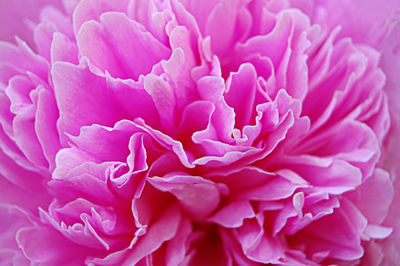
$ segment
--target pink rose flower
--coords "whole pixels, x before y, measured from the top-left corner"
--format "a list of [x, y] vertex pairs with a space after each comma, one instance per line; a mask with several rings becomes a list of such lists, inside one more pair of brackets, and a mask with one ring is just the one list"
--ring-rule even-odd
[[66, 0], [60, 1], [0, 0], [0, 86], [0, 233], [0, 263], [6, 265], [252, 265], [262, 264], [285, 265], [396, 265], [400, 260], [400, 169], [396, 163], [400, 157], [400, 104], [400, 53], [400, 3], [395, 0], [206, 0]]

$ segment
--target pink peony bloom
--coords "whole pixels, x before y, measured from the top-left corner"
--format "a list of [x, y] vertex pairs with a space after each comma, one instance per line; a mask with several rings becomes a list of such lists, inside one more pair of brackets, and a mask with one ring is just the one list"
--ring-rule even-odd
[[0, 265], [272, 265], [396, 265], [400, 260], [400, 181], [400, 168], [396, 163], [400, 158], [400, 78], [400, 3], [396, 0], [68, 0], [60, 1], [0, 0], [0, 125]]

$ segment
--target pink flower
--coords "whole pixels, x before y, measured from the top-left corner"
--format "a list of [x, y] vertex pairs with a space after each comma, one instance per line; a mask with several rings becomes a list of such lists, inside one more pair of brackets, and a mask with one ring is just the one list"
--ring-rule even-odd
[[0, 206], [1, 212], [0, 261], [6, 265], [251, 265], [259, 264], [294, 265], [338, 264], [393, 265], [400, 260], [399, 169], [396, 163], [400, 156], [397, 138], [400, 134], [399, 105], [399, 2], [394, 0], [335, 0], [219, 0], [88, 0], [40, 1], [18, 0], [11, 3], [0, 1], [2, 25], [0, 49]]

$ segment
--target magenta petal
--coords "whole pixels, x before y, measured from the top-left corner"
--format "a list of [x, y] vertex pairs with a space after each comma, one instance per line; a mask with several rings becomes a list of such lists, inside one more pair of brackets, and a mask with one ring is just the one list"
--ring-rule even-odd
[[61, 1], [45, 0], [40, 0], [32, 2], [28, 1], [17, 0], [10, 3], [2, 2], [0, 5], [0, 16], [2, 25], [9, 25], [6, 27], [2, 27], [0, 30], [0, 39], [11, 42], [15, 42], [14, 36], [18, 36], [23, 39], [27, 41], [29, 45], [33, 45], [33, 36], [29, 28], [29, 24], [21, 22], [24, 20], [31, 20], [37, 22], [39, 17], [40, 12], [43, 7], [47, 5], [51, 5], [61, 7]]
[[220, 197], [218, 189], [212, 181], [206, 180], [200, 177], [190, 176], [183, 176], [178, 175], [170, 177], [153, 177], [148, 180], [154, 187], [162, 191], [172, 193], [180, 202], [187, 211], [196, 218], [202, 218], [207, 216], [216, 209], [220, 201]]
[[126, 242], [122, 236], [130, 230], [130, 224], [124, 216], [117, 216], [114, 208], [105, 206], [96, 205], [84, 199], [79, 198], [64, 205], [54, 201], [49, 205], [49, 214], [41, 210], [41, 218], [43, 222], [51, 224], [67, 238], [80, 245], [100, 250], [107, 250], [116, 248], [123, 246], [122, 242]]
[[[345, 121], [331, 128], [324, 130], [323, 133], [317, 134], [306, 141], [303, 141], [304, 145], [300, 148], [304, 153], [317, 154], [324, 157], [331, 157], [344, 160], [356, 166], [361, 170], [364, 178], [371, 175], [379, 155], [379, 147], [376, 139], [371, 129], [362, 123], [356, 122]], [[349, 135], [353, 136], [358, 140], [349, 139]], [[321, 144], [324, 143], [321, 147], [317, 143]]]
[[[185, 66], [194, 63], [190, 61], [189, 55], [185, 54], [184, 50], [180, 47], [174, 49], [171, 56], [168, 61], [162, 60], [161, 65], [167, 75], [171, 78], [171, 82], [174, 86], [175, 95], [178, 108], [182, 109], [186, 105], [192, 100], [196, 98], [195, 91], [193, 87], [193, 83], [190, 77], [190, 73], [188, 70], [190, 67]], [[174, 34], [177, 30], [177, 27], [173, 32]]]
[[111, 163], [97, 164], [89, 161], [93, 158], [74, 148], [69, 149], [64, 149], [58, 152], [56, 159], [57, 166], [53, 173], [53, 177], [49, 184], [50, 190], [55, 196], [63, 190], [64, 200], [72, 200], [77, 198], [82, 192], [85, 194], [85, 198], [95, 203], [101, 204], [114, 204], [116, 201], [115, 195], [110, 190], [107, 183], [106, 176], [107, 169], [113, 164]]
[[53, 36], [50, 53], [51, 61], [53, 64], [58, 61], [62, 61], [71, 63], [76, 64], [78, 64], [78, 60], [77, 56], [78, 54], [78, 50], [77, 45], [73, 42], [66, 36], [60, 33], [56, 32]]
[[209, 221], [216, 223], [224, 227], [230, 228], [234, 228], [239, 227], [243, 224], [243, 220], [249, 218], [254, 218], [255, 214], [253, 209], [249, 202], [245, 201], [237, 201], [228, 204], [214, 214], [209, 218]]
[[0, 176], [0, 200], [3, 204], [7, 204], [11, 206], [23, 208], [24, 210], [29, 211], [36, 212], [38, 207], [38, 206], [45, 207], [49, 204], [50, 199], [48, 194], [42, 193], [39, 195], [35, 194], [41, 190], [33, 190], [30, 188], [23, 188], [12, 183], [2, 176]]
[[153, 100], [160, 117], [161, 121], [161, 125], [169, 131], [174, 127], [176, 122], [175, 119], [175, 115], [176, 101], [174, 92], [170, 85], [166, 82], [160, 77], [151, 74], [145, 77], [144, 82], [144, 87], [146, 91], [150, 94]]
[[33, 172], [27, 169], [22, 167], [9, 157], [2, 151], [0, 149], [0, 169], [3, 176], [11, 183], [21, 187], [35, 190], [40, 191], [43, 189], [42, 184], [44, 177], [37, 172]]
[[52, 171], [55, 167], [55, 157], [57, 152], [60, 148], [59, 136], [57, 130], [56, 125], [58, 117], [58, 113], [54, 95], [50, 92], [43, 88], [39, 90], [38, 95], [37, 108], [35, 120], [35, 129], [37, 137], [43, 149], [43, 153], [47, 160]]
[[[361, 184], [362, 175], [360, 170], [349, 163], [342, 160], [318, 159], [318, 157], [307, 156], [298, 156], [296, 159], [292, 158], [287, 158], [290, 163], [292, 169], [309, 182], [323, 191], [334, 194], [339, 194], [353, 189]], [[320, 176], [326, 177], [321, 180]]]
[[268, 235], [264, 235], [264, 227], [263, 229], [264, 217], [261, 215], [257, 215], [255, 219], [252, 219], [245, 222], [242, 227], [237, 229], [237, 235], [238, 240], [241, 245], [245, 255], [250, 259], [259, 263], [272, 262], [276, 263], [279, 258], [283, 256], [283, 250], [279, 240], [273, 237]]
[[192, 227], [191, 222], [183, 217], [182, 218], [180, 226], [179, 224], [179, 229], [176, 234], [174, 238], [169, 241], [167, 246], [166, 253], [166, 262], [165, 260], [166, 265], [170, 266], [177, 265], [182, 262], [186, 253], [188, 249], [187, 245], [187, 241], [189, 237], [192, 232]]
[[177, 156], [181, 162], [185, 167], [192, 168], [194, 167], [192, 163], [193, 161], [193, 156], [185, 151], [181, 142], [175, 140], [159, 131], [152, 128], [146, 125], [142, 119], [138, 119], [135, 121], [135, 125], [142, 129], [143, 131], [148, 133], [152, 138], [162, 146], [168, 150], [173, 151]]
[[157, 2], [152, 0], [148, 1], [142, 0], [133, 0], [135, 1], [130, 1], [127, 10], [127, 15], [131, 18], [145, 26], [147, 30], [151, 32], [154, 36], [164, 44], [168, 42], [166, 33], [164, 29], [170, 18], [169, 19], [170, 14], [166, 12], [158, 11], [156, 4]]
[[35, 87], [29, 79], [23, 76], [14, 76], [10, 81], [9, 85], [5, 91], [11, 102], [10, 110], [15, 114], [15, 116], [12, 122], [13, 128], [13, 132], [12, 136], [14, 140], [20, 148], [20, 149], [29, 160], [38, 165], [47, 166], [46, 161], [41, 151], [41, 147], [36, 135], [35, 128], [35, 117], [36, 109], [35, 107], [38, 95], [38, 90], [43, 89], [40, 85], [35, 89]]
[[236, 116], [235, 119], [235, 127], [240, 129], [251, 122], [253, 111], [253, 107], [255, 98], [256, 88], [256, 72], [254, 68], [251, 64], [244, 64], [240, 66], [239, 70], [231, 75], [227, 82], [227, 91], [225, 95], [225, 99], [228, 105], [234, 108]]
[[159, 219], [149, 227], [147, 232], [131, 247], [125, 250], [124, 250], [123, 254], [112, 254], [107, 257], [103, 259], [93, 259], [92, 262], [101, 265], [108, 265], [116, 263], [122, 265], [134, 265], [140, 261], [143, 258], [157, 249], [161, 246], [163, 242], [167, 241], [173, 238], [177, 230], [179, 225], [182, 218], [182, 214], [177, 206], [174, 205], [169, 207], [161, 213]]
[[129, 153], [128, 142], [129, 144], [129, 138], [138, 130], [133, 124], [128, 121], [122, 121], [117, 123], [114, 128], [111, 128], [99, 125], [94, 125], [81, 127], [79, 136], [72, 136], [71, 139], [79, 148], [102, 161], [125, 161]]
[[[87, 57], [92, 63], [102, 70], [110, 72], [115, 77], [138, 79], [139, 75], [149, 73], [153, 65], [170, 56], [170, 50], [162, 44], [150, 34], [143, 30], [142, 26], [121, 13], [113, 13], [104, 13], [100, 18], [101, 24], [93, 21], [86, 22], [79, 31], [78, 40], [79, 49], [82, 55]], [[131, 62], [141, 62], [134, 64]]]
[[219, 2], [215, 0], [211, 0], [206, 2], [204, 1], [200, 2], [193, 0], [184, 0], [186, 1], [181, 1], [187, 10], [193, 15], [197, 22], [197, 23], [202, 31], [204, 31], [204, 28], [207, 22], [207, 16], [203, 16], [203, 14], [210, 14], [214, 8], [218, 3]]
[[[17, 240], [27, 258], [32, 262], [46, 265], [57, 264], [59, 263], [68, 265], [77, 263], [82, 260], [86, 250], [81, 248], [78, 248], [70, 242], [64, 238], [57, 232], [45, 227], [40, 227], [35, 226], [23, 228], [17, 232]], [[72, 253], [75, 256], [68, 256]], [[61, 246], [63, 247], [62, 249], [58, 248]], [[46, 253], [42, 251], [46, 249]]]
[[127, 74], [125, 73], [123, 68], [114, 55], [112, 51], [109, 47], [106, 42], [106, 38], [103, 32], [103, 28], [101, 24], [95, 21], [90, 20], [82, 25], [79, 32], [77, 39], [78, 49], [79, 47], [79, 53], [83, 55], [88, 58], [91, 64], [92, 64], [104, 72], [106, 71], [112, 74], [113, 76], [118, 77], [128, 78]]
[[[294, 237], [296, 242], [301, 239], [301, 242], [305, 243], [309, 252], [313, 254], [324, 251], [328, 251], [330, 257], [339, 259], [352, 260], [359, 258], [363, 255], [363, 250], [359, 236], [352, 226], [349, 226], [351, 214], [346, 214], [344, 211], [338, 210], [331, 215], [325, 217], [313, 223], [304, 230], [304, 234], [301, 233]], [[327, 234], [327, 230], [332, 233]]]
[[1, 234], [0, 243], [0, 265], [30, 265], [29, 259], [25, 257], [22, 251], [19, 247], [16, 239], [16, 235], [19, 230], [24, 227], [33, 225], [29, 215], [24, 211], [15, 206], [11, 205], [1, 204], [0, 207], [0, 212], [3, 217], [0, 223], [0, 230]]
[[145, 146], [146, 140], [151, 138], [145, 138], [145, 135], [141, 133], [137, 133], [132, 135], [130, 139], [128, 144], [130, 152], [129, 156], [127, 158], [128, 172], [120, 176], [111, 176], [111, 181], [114, 182], [120, 189], [122, 186], [133, 187], [135, 191], [135, 196], [140, 194], [145, 184], [146, 176], [147, 176], [146, 171], [149, 168], [146, 161], [147, 159], [147, 152]]
[[204, 31], [204, 34], [210, 36], [212, 41], [211, 45], [213, 50], [217, 54], [223, 54], [231, 44], [235, 33], [235, 23], [239, 1], [227, 1], [223, 0], [216, 4], [208, 18]]
[[[214, 106], [211, 102], [205, 101], [196, 101], [187, 106], [184, 111], [178, 128], [178, 138], [186, 140], [191, 139], [195, 136], [194, 133], [203, 130], [209, 125], [211, 115], [214, 110]], [[197, 119], [192, 119], [195, 117]]]
[[[303, 206], [299, 209], [291, 209], [290, 207], [285, 209], [279, 213], [275, 221], [274, 228], [273, 227], [275, 233], [282, 229], [291, 236], [315, 221], [325, 216], [332, 214], [334, 210], [340, 206], [340, 202], [334, 197], [327, 197], [323, 194], [316, 193], [315, 195], [311, 195], [306, 198]], [[295, 198], [293, 196], [293, 201]]]
[[64, 10], [56, 8], [52, 6], [47, 6], [45, 7], [44, 7], [40, 14], [40, 19], [42, 23], [47, 24], [53, 24], [57, 29], [57, 31], [69, 37], [69, 38], [73, 38], [74, 37], [73, 28], [71, 24], [71, 20], [69, 16], [64, 12]]
[[364, 182], [356, 192], [352, 192], [352, 196], [355, 197], [355, 203], [357, 207], [363, 214], [371, 223], [381, 224], [385, 218], [388, 212], [389, 207], [392, 201], [394, 194], [393, 185], [390, 180], [388, 173], [383, 170], [378, 168], [375, 171], [373, 175]]
[[300, 187], [304, 187], [308, 186], [304, 182], [303, 184], [290, 182], [286, 179], [274, 174], [255, 167], [245, 167], [243, 168], [234, 170], [234, 171], [221, 174], [215, 174], [209, 177], [210, 178], [217, 182], [225, 183], [229, 188], [231, 192], [231, 197], [240, 200], [259, 200], [272, 201], [286, 198], [292, 195], [295, 190]]
[[[105, 13], [100, 18], [109, 43], [112, 45], [112, 49], [116, 56], [120, 55], [120, 61], [132, 79], [136, 79], [140, 74], [149, 73], [153, 65], [168, 57], [170, 54], [170, 50], [151, 35], [143, 30], [140, 25], [131, 20], [128, 19], [125, 15], [117, 13]], [[140, 64], [132, 64], [132, 62], [140, 62]], [[115, 25], [119, 25], [116, 29]]]
[[254, 188], [252, 188], [242, 194], [238, 194], [236, 198], [246, 198], [256, 200], [275, 200], [284, 198], [288, 197], [293, 194], [294, 191], [302, 185], [292, 184], [284, 179], [276, 179], [271, 181], [267, 182], [261, 186]]
[[[215, 105], [215, 109], [211, 116], [210, 123], [207, 128], [203, 130], [198, 132], [193, 136], [193, 140], [197, 143], [204, 145], [206, 149], [209, 144], [211, 146], [210, 155], [215, 155], [215, 152], [211, 151], [214, 149], [219, 150], [218, 153], [221, 154], [221, 148], [212, 146], [226, 146], [224, 142], [229, 143], [233, 141], [232, 137], [232, 133], [234, 126], [235, 122], [234, 117], [235, 115], [233, 109], [227, 105], [224, 101], [218, 101]], [[223, 143], [215, 143], [215, 141], [220, 141]], [[235, 149], [234, 147], [230, 147], [230, 149]]]
[[144, 85], [144, 78], [140, 78], [138, 82], [135, 82], [131, 80], [123, 80], [116, 78], [111, 77], [107, 72], [106, 75], [106, 81], [108, 85], [113, 92], [117, 101], [126, 112], [131, 118], [135, 118], [139, 117], [145, 120], [145, 121], [149, 121], [149, 125], [157, 127], [159, 126], [159, 115], [157, 111], [155, 103], [153, 99], [149, 93], [145, 90]]
[[115, 99], [111, 89], [107, 87], [105, 79], [94, 75], [84, 66], [79, 67], [66, 63], [57, 62], [53, 66], [52, 70], [55, 93], [58, 107], [60, 111], [60, 117], [58, 121], [58, 129], [62, 132], [74, 135], [78, 135], [80, 126], [89, 125], [95, 123], [100, 123], [107, 126], [112, 126], [115, 122], [119, 120], [124, 116], [124, 112]]
[[29, 108], [31, 104], [32, 106], [32, 101], [29, 95], [31, 91], [35, 89], [34, 84], [26, 77], [21, 75], [17, 75], [10, 79], [7, 89], [6, 87], [5, 92], [8, 97], [11, 104], [10, 111], [15, 114], [18, 114], [18, 112], [24, 111], [24, 106]]
[[6, 134], [3, 130], [0, 130], [0, 140], [1, 148], [4, 153], [5, 154], [14, 160], [15, 164], [19, 165], [18, 166], [24, 168], [22, 169], [42, 174], [42, 175], [46, 176], [46, 170], [42, 168], [39, 168], [26, 158], [25, 156], [18, 147], [12, 140], [12, 134], [11, 136]]
[[0, 62], [14, 67], [20, 73], [25, 73], [26, 70], [33, 73], [43, 80], [47, 80], [48, 74], [48, 62], [43, 58], [35, 54], [27, 45], [27, 44], [20, 40], [18, 40], [18, 46], [8, 43], [1, 41], [0, 44]]
[[[307, 47], [307, 43], [304, 39], [298, 42], [292, 44], [292, 39], [297, 38], [301, 31], [308, 26], [308, 19], [302, 14], [293, 10], [281, 12], [279, 15], [277, 21], [273, 30], [267, 34], [262, 36], [256, 36], [247, 40], [246, 43], [238, 45], [236, 50], [239, 55], [245, 57], [251, 54], [258, 53], [263, 56], [270, 58], [278, 73], [278, 88], [281, 86], [287, 86], [286, 70], [290, 73], [295, 73], [291, 66], [293, 63], [293, 67], [301, 67], [305, 68], [303, 52], [305, 47]], [[300, 88], [292, 87], [294, 82], [290, 79], [290, 86], [289, 91], [291, 95], [300, 99], [305, 92], [304, 83], [306, 77], [296, 76], [289, 75], [293, 79], [300, 82], [301, 86]], [[296, 52], [294, 58], [295, 62], [291, 62], [289, 60], [292, 49]], [[295, 47], [299, 44], [299, 48]]]
[[381, 226], [372, 224], [368, 224], [364, 232], [367, 236], [372, 238], [379, 239], [384, 239], [388, 237], [393, 231], [393, 229], [388, 227]]
[[34, 123], [35, 123], [34, 117], [31, 117], [35, 110], [28, 108], [23, 111], [17, 115], [13, 122], [14, 132], [14, 136], [15, 140], [21, 149], [28, 159], [30, 159], [33, 163], [47, 167], [47, 163], [45, 159], [41, 150], [41, 146], [36, 136], [35, 127]]
[[[371, 0], [359, 2], [359, 1], [350, 2], [346, 0], [336, 1], [326, 0], [328, 1], [321, 1], [317, 6], [324, 8], [326, 12], [333, 13], [336, 15], [317, 19], [320, 20], [327, 20], [321, 23], [326, 23], [331, 27], [339, 24], [343, 27], [342, 36], [350, 36], [357, 42], [363, 41], [362, 42], [372, 45], [379, 45], [387, 32], [390, 28], [390, 23], [399, 9], [400, 5], [397, 1], [393, 0], [377, 1]], [[345, 6], [345, 8], [337, 8], [341, 5]], [[366, 16], [370, 17], [367, 20]]]
[[98, 20], [102, 13], [112, 11], [126, 11], [128, 6], [129, 0], [117, 0], [113, 1], [97, 0], [83, 0], [76, 4], [73, 14], [73, 24], [75, 35], [77, 35], [82, 25], [86, 22], [92, 20]]
[[49, 61], [50, 61], [50, 49], [52, 40], [52, 36], [57, 30], [56, 26], [54, 24], [48, 23], [41, 23], [35, 28], [34, 35], [35, 42], [37, 45], [39, 54], [41, 55]]
[[197, 82], [197, 89], [201, 98], [205, 100], [214, 101], [218, 101], [223, 95], [225, 90], [225, 86], [224, 81], [221, 77], [211, 76], [207, 76], [200, 78]]

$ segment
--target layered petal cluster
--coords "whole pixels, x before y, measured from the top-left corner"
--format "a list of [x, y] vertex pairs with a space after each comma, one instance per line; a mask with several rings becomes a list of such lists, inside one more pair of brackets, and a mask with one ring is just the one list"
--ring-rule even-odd
[[[399, 179], [400, 170], [396, 164], [400, 151], [396, 138], [400, 136], [399, 105], [399, 19], [400, 5], [397, 1], [385, 0], [385, 8], [378, 12], [381, 1], [339, 1], [342, 7], [338, 10], [338, 1], [288, 0], [67, 0], [60, 2], [18, 0], [10, 7], [18, 16], [4, 18], [15, 27], [1, 29], [0, 56], [0, 208], [3, 218], [0, 222], [0, 262], [13, 265], [304, 265], [390, 265], [400, 260]], [[8, 42], [15, 33], [19, 35], [13, 43]]]

